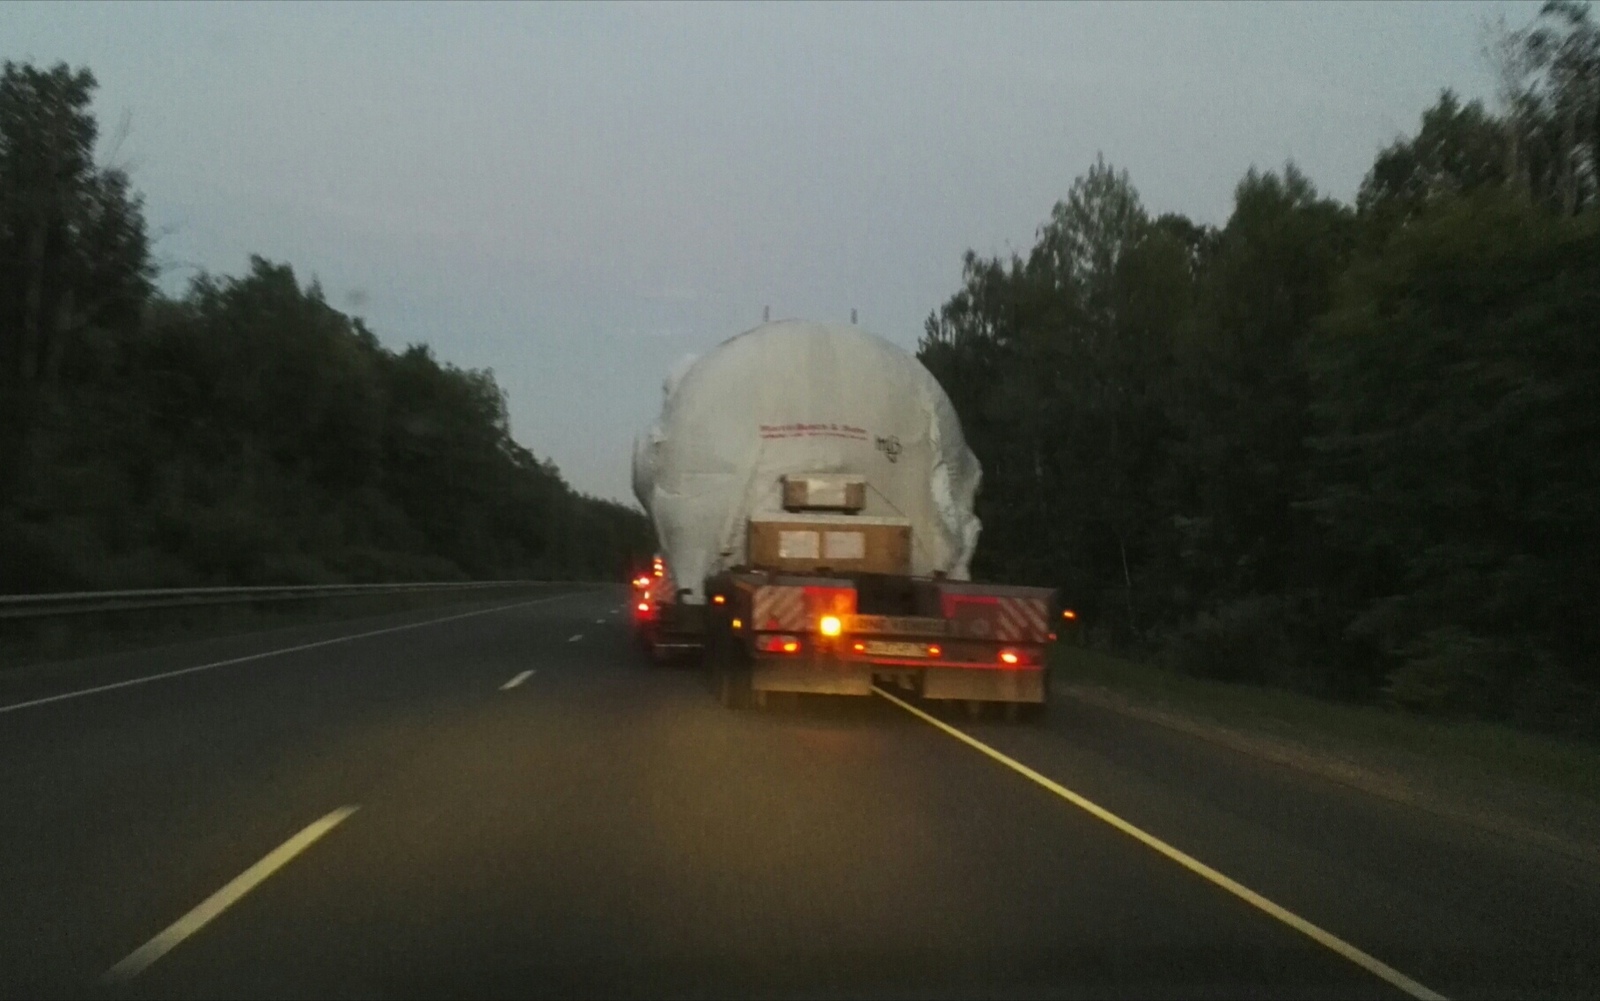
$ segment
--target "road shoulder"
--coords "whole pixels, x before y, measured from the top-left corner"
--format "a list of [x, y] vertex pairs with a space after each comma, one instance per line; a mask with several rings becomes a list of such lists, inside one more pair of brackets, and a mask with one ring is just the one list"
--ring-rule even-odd
[[[1078, 677], [1070, 668], [1060, 672], [1052, 687], [1055, 694], [1212, 743], [1418, 809], [1600, 868], [1600, 802], [1567, 790], [1524, 780], [1478, 763], [1419, 748], [1365, 741], [1331, 727], [1308, 725], [1303, 710], [1290, 719], [1263, 710], [1254, 697], [1229, 705], [1226, 685], [1216, 685], [1199, 706], [1172, 692], [1152, 692], [1134, 684], [1106, 683], [1103, 677]], [[1430, 721], [1417, 721], [1418, 726], [1435, 726]], [[1347, 707], [1327, 707], [1335, 714]], [[1286, 698], [1310, 701], [1285, 693]]]

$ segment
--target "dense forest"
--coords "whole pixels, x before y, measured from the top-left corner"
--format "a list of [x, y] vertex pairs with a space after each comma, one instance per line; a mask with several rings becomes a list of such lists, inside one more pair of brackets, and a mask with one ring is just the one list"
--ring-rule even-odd
[[1444, 92], [1415, 132], [1379, 152], [1352, 206], [1322, 195], [1296, 167], [1246, 173], [1220, 228], [1146, 211], [1126, 172], [1097, 161], [1053, 210], [1027, 255], [965, 258], [964, 286], [929, 317], [919, 355], [950, 393], [985, 471], [978, 573], [1056, 585], [1081, 609], [1085, 641], [1203, 675], [1600, 737], [1600, 508], [1600, 31], [1585, 4], [1554, 2], [1520, 30], [1501, 29], [1488, 47], [1503, 85], [1497, 112]]
[[[1099, 160], [1070, 187], [1025, 255], [965, 258], [962, 287], [929, 317], [918, 355], [948, 390], [984, 468], [979, 575], [1057, 585], [1080, 612], [1084, 641], [1201, 675], [1600, 737], [1600, 618], [1587, 605], [1600, 586], [1600, 31], [1585, 4], [1556, 0], [1523, 29], [1501, 29], [1490, 47], [1502, 88], [1493, 109], [1444, 91], [1415, 132], [1379, 152], [1352, 205], [1324, 196], [1296, 166], [1246, 172], [1221, 227], [1146, 211], [1127, 173]], [[452, 367], [420, 344], [395, 352], [286, 265], [255, 258], [244, 276], [200, 275], [180, 298], [159, 293], [141, 203], [124, 171], [97, 162], [90, 72], [6, 62], [0, 84], [0, 592], [135, 586], [615, 575], [651, 546], [648, 523], [630, 508], [577, 494], [509, 433], [506, 399], [490, 373]]]
[[651, 532], [642, 515], [615, 503], [575, 494], [552, 466], [512, 440], [504, 395], [489, 372], [464, 370], [441, 361], [423, 344], [392, 352], [359, 320], [329, 306], [316, 282], [301, 283], [289, 266], [255, 258], [242, 277], [199, 276], [180, 299], [159, 293], [141, 203], [124, 171], [95, 162], [94, 78], [88, 70], [7, 63], [0, 79], [0, 593], [126, 587], [473, 579], [619, 577], [650, 548]]

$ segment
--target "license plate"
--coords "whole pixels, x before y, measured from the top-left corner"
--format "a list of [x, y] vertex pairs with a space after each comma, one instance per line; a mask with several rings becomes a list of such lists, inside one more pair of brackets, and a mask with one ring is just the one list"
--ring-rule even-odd
[[865, 653], [870, 656], [881, 656], [911, 658], [922, 658], [927, 656], [926, 644], [907, 642], [881, 641], [867, 641], [865, 645]]

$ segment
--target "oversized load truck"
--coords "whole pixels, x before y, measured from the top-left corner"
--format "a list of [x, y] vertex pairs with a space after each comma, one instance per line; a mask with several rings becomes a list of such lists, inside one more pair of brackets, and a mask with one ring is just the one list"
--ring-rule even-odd
[[662, 415], [634, 444], [634, 492], [653, 520], [662, 554], [652, 573], [636, 580], [636, 625], [655, 656], [701, 652], [726, 705], [765, 704], [768, 692], [869, 695], [875, 683], [891, 685], [926, 699], [963, 701], [976, 712], [987, 703], [1041, 707], [1048, 698], [1046, 654], [1056, 612], [1051, 589], [972, 582], [968, 571], [981, 528], [972, 508], [981, 473], [948, 399], [935, 379], [912, 355], [860, 328], [789, 321], [764, 324], [676, 367], [665, 382]]

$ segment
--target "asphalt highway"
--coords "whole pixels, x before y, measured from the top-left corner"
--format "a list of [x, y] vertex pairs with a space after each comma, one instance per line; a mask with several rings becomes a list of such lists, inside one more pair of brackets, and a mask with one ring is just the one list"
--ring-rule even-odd
[[795, 700], [760, 710], [723, 710], [695, 669], [653, 666], [629, 647], [621, 590], [605, 588], [291, 629], [110, 657], [0, 690], [0, 994], [9, 997], [860, 997], [1467, 997], [1600, 996], [1600, 870], [1107, 711], [1060, 700], [1044, 723], [976, 721], [891, 700]]

